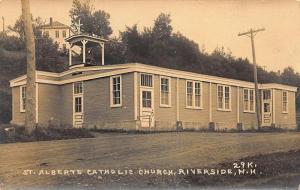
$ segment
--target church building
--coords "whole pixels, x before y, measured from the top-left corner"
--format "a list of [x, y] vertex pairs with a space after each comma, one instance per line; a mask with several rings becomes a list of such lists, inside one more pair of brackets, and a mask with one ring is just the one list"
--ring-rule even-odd
[[[69, 44], [69, 70], [59, 73], [37, 71], [36, 90], [36, 121], [39, 126], [47, 126], [51, 125], [65, 127], [109, 129], [140, 130], [175, 130], [180, 128], [187, 129], [206, 129], [211, 128], [215, 130], [245, 129], [257, 129], [254, 83], [178, 70], [170, 69], [138, 63], [131, 63], [111, 65], [105, 65], [104, 48], [108, 40], [95, 36], [91, 36], [79, 33], [68, 37], [64, 40]], [[264, 127], [276, 127], [292, 129], [296, 129], [296, 113], [295, 100], [297, 89], [296, 87], [273, 83], [258, 84], [261, 106], [261, 120]], [[12, 119], [11, 123], [24, 126], [26, 109], [26, 74], [10, 81], [10, 86], [12, 90]], [[86, 59], [86, 49], [93, 46], [101, 46], [101, 65], [93, 65]], [[78, 45], [82, 50], [82, 62], [74, 64], [72, 49]]]

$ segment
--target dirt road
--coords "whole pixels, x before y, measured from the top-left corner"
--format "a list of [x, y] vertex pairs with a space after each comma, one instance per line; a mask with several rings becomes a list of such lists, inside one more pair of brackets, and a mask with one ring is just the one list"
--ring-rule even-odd
[[[23, 175], [24, 170], [32, 170], [38, 173], [43, 169], [48, 171], [55, 170], [68, 170], [109, 169], [134, 170], [139, 168], [146, 169], [152, 168], [167, 169], [190, 168], [196, 168], [207, 166], [213, 166], [219, 163], [228, 162], [249, 156], [300, 149], [300, 133], [211, 133], [183, 132], [181, 133], [141, 134], [98, 134], [96, 138], [88, 139], [80, 139], [44, 142], [6, 144], [0, 145], [0, 188], [7, 189], [45, 188], [46, 187], [56, 189], [65, 185], [80, 189], [89, 189], [96, 186], [107, 187], [113, 185], [120, 187], [127, 187], [139, 185], [146, 187], [150, 184], [159, 183], [164, 181], [163, 176], [153, 182], [152, 178], [145, 178], [146, 181], [135, 181], [136, 176], [132, 175], [130, 180], [123, 180], [121, 178], [106, 177], [105, 179], [98, 175], [92, 176], [76, 175], [78, 176], [50, 175]], [[178, 179], [174, 178], [170, 181]]]

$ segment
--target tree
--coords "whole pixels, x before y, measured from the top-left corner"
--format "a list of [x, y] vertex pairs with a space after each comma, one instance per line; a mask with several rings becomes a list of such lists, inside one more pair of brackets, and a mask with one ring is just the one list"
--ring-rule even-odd
[[170, 14], [161, 13], [156, 19], [154, 22], [153, 33], [153, 34], [157, 39], [161, 40], [165, 40], [170, 38], [172, 33], [171, 19]]
[[[21, 41], [25, 41], [25, 29], [23, 20], [22, 15], [17, 20], [13, 26], [10, 26], [7, 28], [11, 31], [16, 33], [19, 37]], [[39, 17], [35, 18], [34, 20], [32, 16], [31, 16], [33, 31], [36, 36], [40, 31], [41, 27], [43, 23], [41, 18]]]
[[141, 36], [138, 31], [137, 26], [138, 25], [134, 25], [131, 27], [126, 26], [126, 30], [120, 33], [121, 39], [125, 47], [125, 61], [128, 62], [143, 62], [142, 56], [140, 51], [144, 48], [141, 47]]
[[[66, 69], [68, 65], [65, 58], [66, 54], [58, 50], [58, 44], [51, 38], [47, 35], [43, 35], [41, 30], [43, 23], [40, 17], [35, 18], [31, 17], [32, 19], [32, 24], [34, 35], [36, 50], [36, 65], [38, 70], [48, 71], [55, 72], [61, 72]], [[6, 37], [3, 46], [6, 50], [13, 51], [22, 51], [25, 46], [25, 31], [24, 24], [23, 20], [21, 16], [15, 23], [13, 27], [9, 27], [10, 30], [16, 33], [20, 40], [17, 40], [15, 36]]]
[[30, 133], [31, 133], [36, 125], [36, 101], [35, 103], [36, 97], [35, 93], [36, 91], [36, 70], [35, 49], [35, 43], [31, 17], [29, 0], [21, 0], [22, 5], [22, 9], [25, 37], [26, 42], [27, 62], [27, 79], [26, 100], [26, 112], [25, 123], [26, 131]]
[[112, 33], [112, 29], [111, 29], [109, 20], [110, 16], [109, 14], [102, 10], [100, 10], [94, 11], [93, 5], [91, 4], [90, 0], [73, 0], [73, 3], [72, 8], [69, 12], [71, 19], [71, 26], [73, 30], [77, 31], [77, 27], [75, 26], [79, 23], [79, 19], [83, 25], [81, 27], [81, 32], [87, 34], [92, 35], [92, 34], [100, 36], [103, 38], [108, 38]]

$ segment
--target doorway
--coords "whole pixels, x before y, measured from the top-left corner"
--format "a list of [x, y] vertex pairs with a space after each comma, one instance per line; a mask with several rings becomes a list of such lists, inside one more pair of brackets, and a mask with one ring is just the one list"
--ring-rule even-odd
[[153, 108], [154, 104], [153, 99], [154, 101], [153, 94], [153, 90], [151, 89], [145, 89], [141, 88], [141, 91], [140, 96], [141, 94], [140, 101], [141, 99], [140, 106], [140, 115], [141, 127], [146, 128], [150, 128], [154, 127], [154, 122], [155, 124], [154, 117], [154, 110]]
[[272, 122], [272, 97], [271, 90], [262, 90], [262, 126], [271, 126]]

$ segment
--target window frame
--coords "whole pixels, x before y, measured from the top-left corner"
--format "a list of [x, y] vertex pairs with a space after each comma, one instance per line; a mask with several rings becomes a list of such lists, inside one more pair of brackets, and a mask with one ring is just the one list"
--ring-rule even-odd
[[[203, 94], [202, 91], [203, 93], [202, 82], [198, 81], [194, 81], [193, 85], [194, 91], [193, 90], [194, 94], [194, 108], [197, 109], [201, 109], [203, 108], [203, 104], [202, 97]], [[200, 106], [196, 106], [196, 84], [199, 84], [200, 86]]]
[[66, 30], [62, 30], [62, 37], [65, 38], [67, 37], [67, 31]]
[[[154, 88], [154, 75], [153, 74], [145, 73], [140, 73], [140, 83], [139, 81], [140, 87], [152, 89]], [[142, 85], [142, 75], [146, 75], [151, 76], [151, 86], [146, 86]]]
[[[74, 96], [74, 113], [83, 113], [83, 96]], [[76, 99], [80, 99], [81, 103], [80, 101], [80, 104], [77, 104], [76, 102]], [[80, 105], [80, 111], [77, 111], [78, 105]]]
[[55, 30], [55, 38], [60, 38], [60, 34], [59, 30]]
[[[154, 91], [150, 90], [144, 89], [146, 90], [142, 90], [141, 93], [142, 93], [141, 100], [141, 107], [144, 109], [148, 109], [148, 108], [152, 109], [153, 107], [153, 92]], [[148, 97], [145, 99], [144, 98], [143, 93], [150, 93], [151, 97], [150, 95], [150, 100], [149, 98], [149, 97]], [[148, 106], [144, 106], [144, 100], [145, 100], [146, 100], [146, 102], [150, 101], [150, 107]], [[147, 105], [146, 103], [145, 105]]]
[[[110, 107], [121, 107], [122, 105], [122, 75], [117, 75], [115, 76], [111, 76], [110, 79]], [[116, 78], [120, 78], [120, 90], [119, 88], [120, 94], [120, 103], [118, 104], [114, 104], [114, 95], [113, 84], [114, 86], [113, 82], [113, 78], [114, 79]]]
[[[159, 85], [160, 91], [160, 107], [171, 107], [171, 77], [161, 76], [160, 77], [160, 87]], [[162, 87], [161, 89], [162, 85], [162, 79], [167, 79], [168, 81], [168, 104], [166, 104], [162, 103]]]
[[[246, 113], [255, 113], [256, 106], [255, 103], [255, 93], [254, 89], [247, 88], [243, 88], [243, 112]], [[248, 102], [247, 103], [248, 108], [246, 111], [245, 106], [245, 91], [247, 91]], [[253, 110], [251, 110], [251, 91], [253, 94]]]
[[[289, 109], [288, 102], [289, 104], [288, 95], [288, 91], [282, 91], [282, 113], [287, 114]], [[284, 101], [284, 93], [286, 93], [286, 101]], [[284, 110], [284, 103], [286, 103], [286, 110]]]
[[[83, 86], [83, 82], [81, 81], [77, 82], [74, 82], [73, 85], [73, 94], [74, 96], [78, 95], [82, 95], [84, 90]], [[77, 93], [75, 89], [76, 84], [81, 84], [81, 92], [79, 92]]]
[[[27, 87], [25, 86], [20, 86], [20, 112], [22, 113], [26, 112], [26, 97], [27, 93], [26, 90], [27, 92]], [[25, 89], [24, 93], [25, 95], [25, 99], [24, 97], [25, 101], [24, 103], [23, 96], [23, 89]], [[25, 106], [24, 108], [24, 104], [25, 102]]]
[[[84, 81], [76, 81], [78, 82], [73, 82], [72, 85], [73, 101], [72, 99], [73, 109], [73, 120], [74, 118], [74, 114], [83, 114], [84, 112]], [[77, 98], [80, 98], [81, 100], [80, 108], [81, 108], [80, 112], [76, 111], [77, 110], [77, 106], [76, 101]], [[80, 86], [75, 86], [78, 84], [80, 84]], [[77, 91], [79, 88], [80, 90], [77, 93]]]
[[[231, 86], [227, 85], [217, 84], [217, 91], [216, 89], [217, 97], [217, 110], [220, 111], [232, 111], [232, 93]], [[226, 96], [225, 98], [226, 93], [225, 90], [227, 86], [229, 90], [229, 107], [227, 110], [225, 105], [226, 104], [225, 102]], [[223, 88], [222, 89], [222, 108], [219, 107], [219, 87]]]
[[[196, 81], [190, 80], [186, 80], [186, 84], [185, 88], [186, 92], [186, 108], [191, 109], [203, 109], [203, 85], [202, 81]], [[196, 104], [196, 98], [195, 100], [196, 95], [196, 91], [195, 84], [198, 83], [200, 84], [200, 106], [198, 106], [194, 105]], [[192, 106], [188, 105], [188, 90], [187, 92], [188, 83], [192, 83]]]

